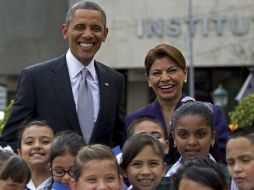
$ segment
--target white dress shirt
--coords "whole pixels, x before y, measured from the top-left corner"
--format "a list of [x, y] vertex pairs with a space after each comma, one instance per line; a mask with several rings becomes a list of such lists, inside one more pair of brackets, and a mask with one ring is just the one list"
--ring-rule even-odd
[[[72, 89], [72, 91], [76, 107], [76, 111], [77, 109], [77, 104], [78, 94], [79, 84], [81, 80], [81, 72], [82, 70], [85, 66], [76, 59], [71, 52], [70, 49], [69, 49], [66, 55], [66, 58], [69, 75]], [[99, 83], [97, 74], [95, 68], [94, 63], [94, 59], [85, 67], [88, 69], [89, 73], [87, 77], [87, 81], [91, 88], [93, 96], [94, 119], [94, 123], [97, 119], [100, 107], [100, 100]]]
[[238, 189], [233, 179], [232, 178], [230, 186], [230, 190], [238, 190]]

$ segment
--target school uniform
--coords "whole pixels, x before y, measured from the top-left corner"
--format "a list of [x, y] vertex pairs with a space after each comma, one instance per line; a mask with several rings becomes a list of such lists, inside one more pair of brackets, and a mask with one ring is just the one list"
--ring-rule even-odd
[[63, 184], [62, 183], [54, 182], [52, 187], [51, 190], [71, 190], [70, 187]]
[[37, 187], [35, 186], [32, 180], [31, 178], [30, 180], [26, 186], [25, 190], [48, 190], [52, 183], [52, 177], [47, 178], [45, 181], [44, 181]]

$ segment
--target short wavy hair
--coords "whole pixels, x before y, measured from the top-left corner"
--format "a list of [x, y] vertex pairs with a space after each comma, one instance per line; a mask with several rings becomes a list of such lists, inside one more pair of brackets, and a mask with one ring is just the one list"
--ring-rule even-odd
[[81, 9], [95, 10], [100, 12], [101, 13], [104, 26], [105, 28], [106, 26], [106, 14], [104, 10], [97, 4], [93, 2], [89, 1], [81, 1], [77, 3], [70, 7], [70, 8], [67, 13], [66, 18], [66, 19], [65, 23], [68, 28], [70, 23], [70, 22], [72, 19], [76, 11], [76, 10]]

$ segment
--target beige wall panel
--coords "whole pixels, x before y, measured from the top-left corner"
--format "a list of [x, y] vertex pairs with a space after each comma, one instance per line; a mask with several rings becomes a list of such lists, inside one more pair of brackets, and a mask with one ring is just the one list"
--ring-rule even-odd
[[[115, 68], [142, 68], [145, 55], [149, 49], [160, 43], [169, 43], [179, 48], [185, 55], [188, 63], [189, 52], [188, 45], [188, 25], [185, 21], [188, 17], [188, 1], [162, 0], [94, 0], [104, 8], [108, 17], [109, 34], [106, 42], [97, 56], [98, 59]], [[198, 67], [231, 66], [253, 65], [254, 49], [254, 2], [251, 0], [229, 0], [231, 1], [216, 0], [212, 1], [208, 0], [192, 0], [192, 9], [193, 15], [199, 20], [195, 25], [195, 33], [193, 39], [193, 55], [194, 65]], [[161, 19], [163, 24], [161, 31], [161, 35], [157, 35], [153, 33], [150, 37], [145, 34], [141, 37], [138, 36], [138, 29], [142, 30], [138, 22], [143, 19], [144, 20], [151, 19], [155, 22]], [[232, 32], [232, 20], [235, 16], [238, 20], [236, 25], [239, 29], [243, 29], [244, 22], [242, 18], [247, 17], [249, 30], [238, 36]], [[171, 19], [176, 19], [180, 22], [179, 27], [181, 31], [178, 36], [168, 35], [168, 21]], [[217, 18], [221, 18], [226, 19], [218, 30], [218, 21], [211, 21]], [[205, 28], [205, 22], [207, 18], [209, 23]], [[203, 33], [206, 27], [206, 35]], [[147, 31], [143, 28], [146, 33]]]

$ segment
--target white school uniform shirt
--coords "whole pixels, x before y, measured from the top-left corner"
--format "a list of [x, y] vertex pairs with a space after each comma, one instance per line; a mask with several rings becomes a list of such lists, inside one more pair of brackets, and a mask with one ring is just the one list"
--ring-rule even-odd
[[27, 189], [32, 190], [48, 190], [48, 189], [52, 183], [52, 177], [50, 177], [48, 178], [44, 181], [36, 188], [31, 178], [30, 180], [26, 186]]
[[[181, 166], [182, 168], [182, 157], [180, 157], [178, 161], [172, 166], [166, 174], [165, 177], [172, 177], [177, 171]], [[211, 154], [209, 154], [209, 158], [215, 162], [216, 162], [214, 158], [213, 158]]]
[[233, 180], [232, 178], [230, 186], [230, 190], [238, 190], [238, 189], [234, 181]]

